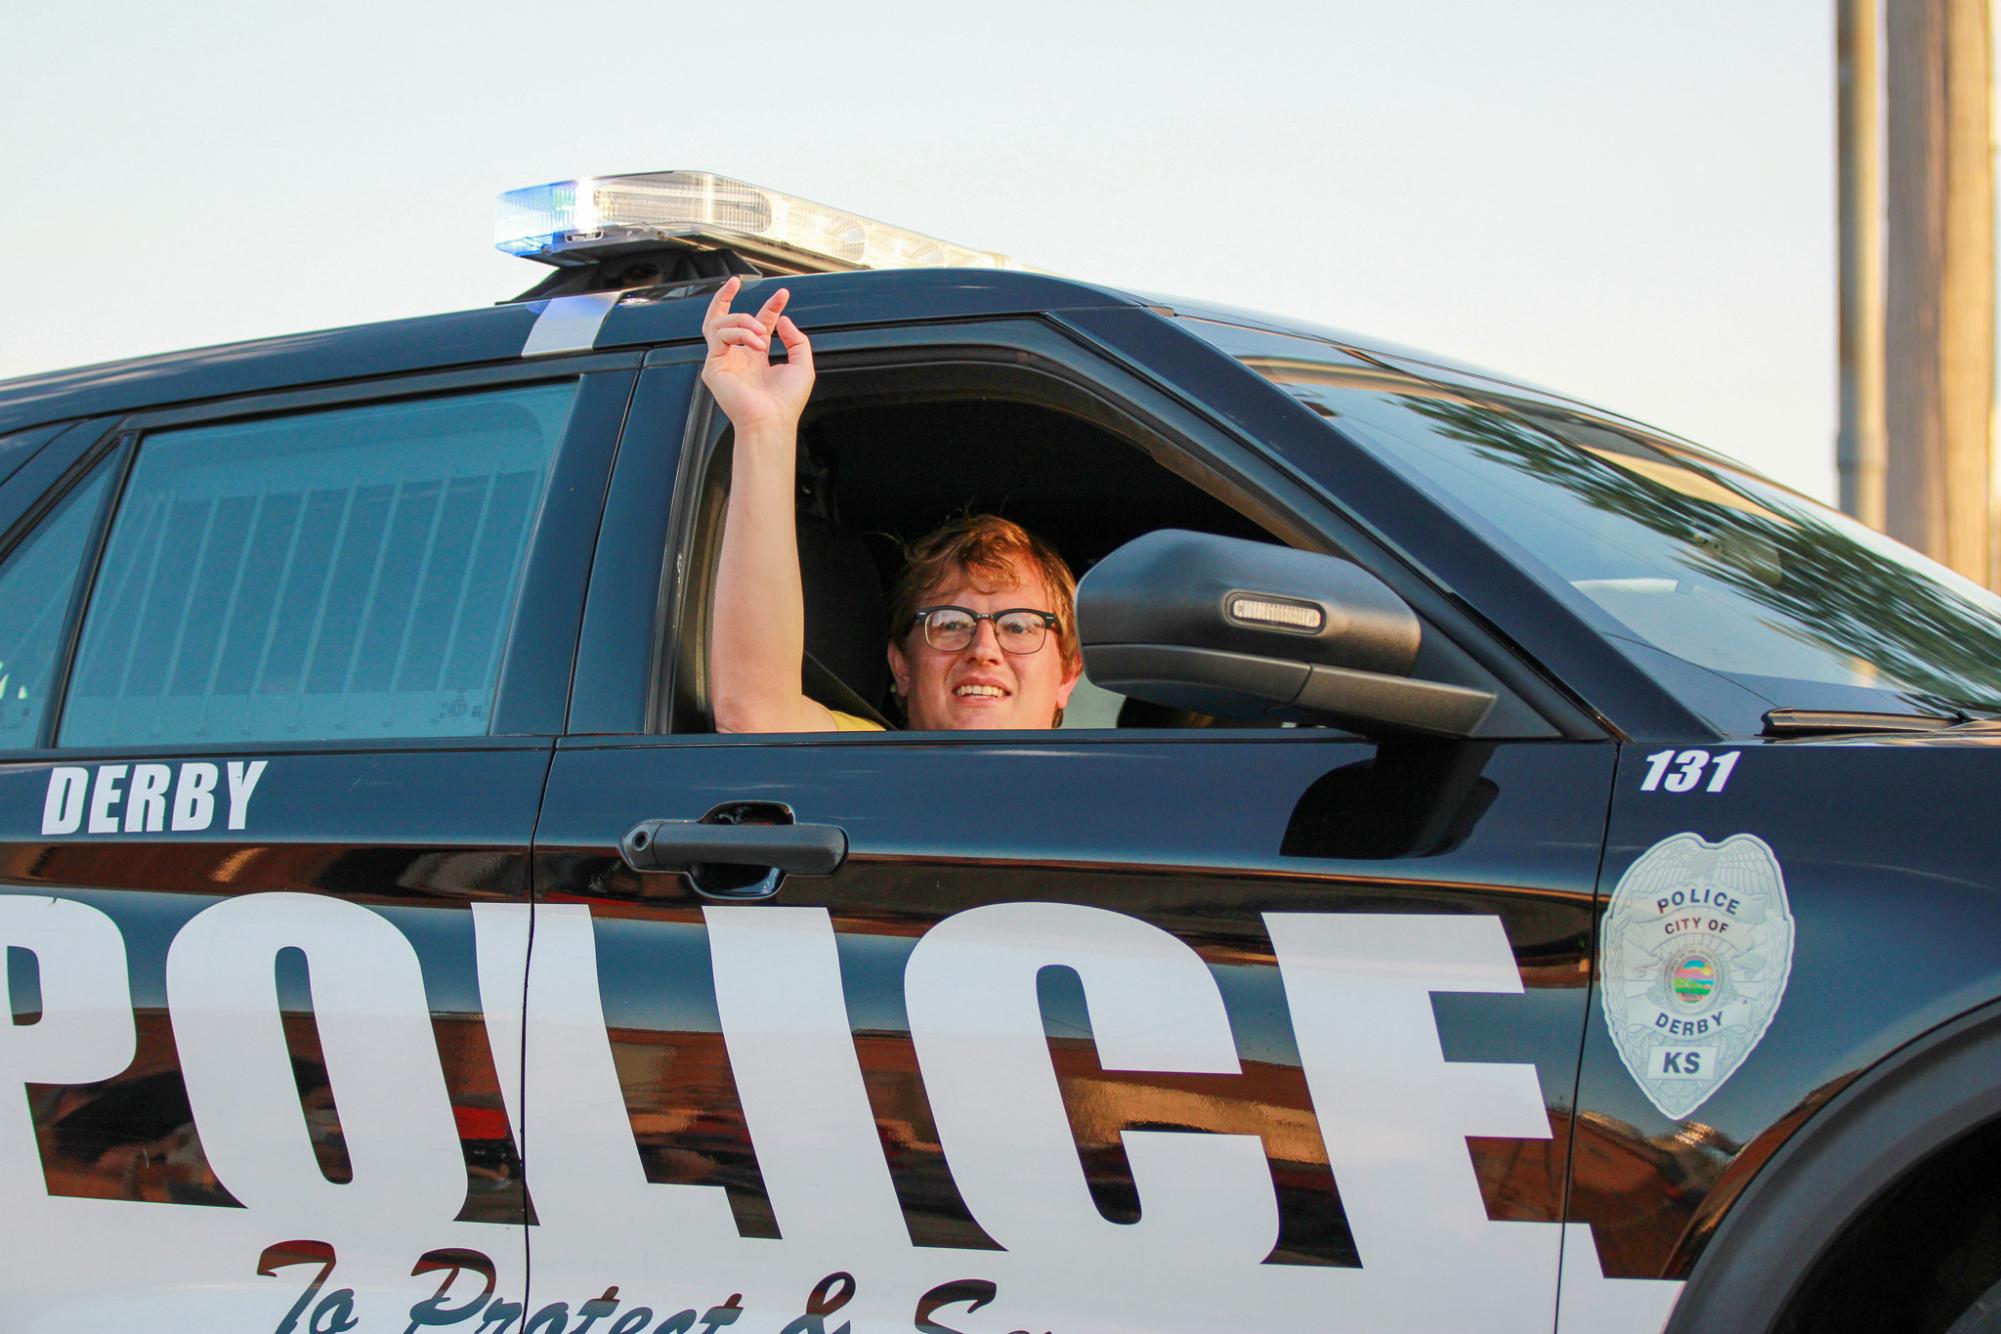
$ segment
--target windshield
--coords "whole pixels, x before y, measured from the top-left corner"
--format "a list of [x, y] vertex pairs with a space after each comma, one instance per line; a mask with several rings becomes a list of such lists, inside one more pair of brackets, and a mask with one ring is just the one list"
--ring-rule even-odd
[[1676, 689], [1725, 730], [1755, 730], [1764, 709], [1776, 707], [1886, 711], [2001, 710], [2001, 599], [1845, 516], [1709, 455], [1541, 398], [1414, 382], [1367, 367], [1315, 341], [1189, 318], [1182, 324], [1238, 357], [1414, 483], [1445, 500], [1466, 523], [1552, 588], [1648, 672]]

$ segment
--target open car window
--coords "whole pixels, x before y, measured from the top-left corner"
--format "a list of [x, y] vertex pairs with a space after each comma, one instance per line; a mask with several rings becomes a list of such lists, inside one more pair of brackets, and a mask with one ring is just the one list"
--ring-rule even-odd
[[[1002, 365], [990, 356], [899, 364], [821, 355], [819, 382], [801, 427], [796, 502], [806, 613], [805, 694], [835, 711], [902, 724], [886, 662], [888, 596], [909, 544], [952, 517], [989, 512], [1013, 520], [1055, 547], [1081, 581], [1102, 558], [1149, 531], [1179, 529], [1284, 545], [1312, 545], [1305, 526], [1276, 500], [1246, 485], [1200, 447], [1153, 429], [1092, 388], [1011, 357]], [[684, 531], [669, 731], [709, 732], [706, 653], [715, 566], [727, 496], [731, 441], [725, 420], [713, 413], [704, 455], [683, 478], [698, 490]], [[1061, 730], [1279, 728], [1277, 720], [1222, 720], [1119, 695], [1091, 683], [1087, 667], [1063, 715]], [[1427, 663], [1439, 679], [1459, 679], [1472, 664], [1442, 636], [1427, 640]], [[1540, 721], [1511, 720], [1516, 730], [1535, 731]]]
[[[1275, 541], [1262, 527], [1101, 420], [1092, 421], [1088, 406], [1052, 380], [1030, 374], [999, 375], [984, 366], [841, 370], [824, 368], [801, 429], [796, 503], [807, 640], [806, 693], [831, 709], [902, 725], [886, 661], [888, 597], [909, 543], [960, 514], [994, 513], [1019, 523], [1056, 548], [1079, 578], [1116, 547], [1156, 528], [1173, 527]], [[702, 494], [690, 563], [699, 618], [683, 617], [678, 680], [706, 683], [706, 636], [686, 629], [708, 624], [709, 590], [727, 493], [731, 437], [720, 427], [700, 474]], [[1205, 720], [1149, 706], [1093, 685], [1085, 676], [1064, 713], [1064, 730], [1199, 725]], [[705, 690], [685, 689], [675, 709], [675, 730], [708, 730]]]

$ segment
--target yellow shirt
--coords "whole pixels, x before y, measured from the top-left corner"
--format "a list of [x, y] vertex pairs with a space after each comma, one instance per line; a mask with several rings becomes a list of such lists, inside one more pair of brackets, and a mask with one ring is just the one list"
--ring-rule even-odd
[[854, 715], [835, 710], [830, 710], [838, 731], [882, 731], [887, 730], [876, 722]]

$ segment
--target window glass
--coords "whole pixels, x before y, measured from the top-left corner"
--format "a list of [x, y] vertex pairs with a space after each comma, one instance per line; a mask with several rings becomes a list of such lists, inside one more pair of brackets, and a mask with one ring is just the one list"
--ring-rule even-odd
[[1645, 669], [1658, 672], [1660, 654], [1725, 680], [1772, 706], [1905, 710], [1957, 706], [2001, 711], [2001, 599], [1859, 523], [1721, 460], [1538, 402], [1481, 396], [1358, 372], [1300, 339], [1278, 352], [1267, 334], [1254, 344], [1235, 329], [1185, 320], [1420, 486], [1451, 501], [1462, 520], [1575, 605]]
[[72, 490], [0, 564], [0, 750], [34, 746], [61, 647], [63, 623], [106, 483], [107, 467], [101, 464], [84, 484]]
[[85, 626], [59, 739], [64, 746], [470, 735], [486, 732], [508, 624], [553, 454], [575, 393], [566, 383], [168, 432], [144, 439], [112, 530]]

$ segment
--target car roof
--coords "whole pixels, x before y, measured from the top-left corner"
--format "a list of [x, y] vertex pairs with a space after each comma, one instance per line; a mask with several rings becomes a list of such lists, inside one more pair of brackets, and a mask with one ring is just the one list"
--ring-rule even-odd
[[[535, 301], [302, 333], [130, 359], [0, 381], [0, 435], [48, 422], [265, 391], [429, 371], [518, 358], [548, 301]], [[748, 292], [780, 284], [793, 290], [788, 312], [808, 330], [924, 319], [950, 320], [1145, 303], [1121, 291], [1047, 275], [1000, 270], [914, 269], [815, 274], [751, 280]], [[636, 289], [621, 294], [598, 331], [593, 350], [603, 351], [696, 339], [711, 289]]]
[[[50, 422], [269, 391], [516, 360], [549, 301], [543, 300], [378, 322], [145, 356], [0, 381], [0, 436]], [[915, 319], [952, 320], [1119, 306], [1136, 307], [1307, 338], [1364, 355], [1419, 378], [1540, 400], [1644, 431], [1711, 465], [1749, 471], [1734, 460], [1591, 403], [1449, 357], [1307, 321], [1197, 299], [1134, 292], [1043, 273], [988, 269], [907, 269], [808, 274], [748, 280], [747, 293], [774, 284], [793, 290], [787, 313], [808, 330], [860, 327]], [[707, 285], [623, 291], [598, 330], [592, 349], [600, 352], [695, 340], [712, 288]]]

